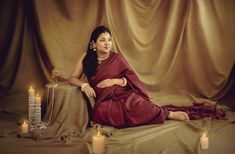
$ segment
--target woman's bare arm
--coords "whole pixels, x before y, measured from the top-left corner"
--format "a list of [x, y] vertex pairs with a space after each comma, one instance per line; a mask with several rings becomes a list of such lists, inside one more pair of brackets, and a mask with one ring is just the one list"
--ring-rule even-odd
[[89, 84], [89, 83], [84, 82], [80, 79], [83, 73], [83, 67], [82, 62], [86, 54], [85, 52], [80, 58], [77, 63], [70, 77], [69, 78], [69, 83], [75, 86], [80, 87], [82, 92], [84, 92], [87, 96], [88, 97], [96, 97], [95, 91], [94, 90]]
[[76, 86], [81, 87], [83, 87], [81, 86], [85, 83], [84, 82], [80, 80], [82, 79], [80, 79], [83, 73], [83, 67], [82, 62], [86, 54], [85, 52], [83, 55], [82, 53], [82, 55], [77, 62], [77, 63], [72, 73], [69, 78], [69, 83]]

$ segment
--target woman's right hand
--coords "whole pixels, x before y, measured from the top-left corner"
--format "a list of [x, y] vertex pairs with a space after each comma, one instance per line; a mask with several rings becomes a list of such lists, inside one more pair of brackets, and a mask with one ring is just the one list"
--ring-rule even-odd
[[86, 85], [85, 86], [83, 89], [84, 94], [85, 93], [87, 97], [96, 97], [96, 94], [93, 88], [88, 84]]

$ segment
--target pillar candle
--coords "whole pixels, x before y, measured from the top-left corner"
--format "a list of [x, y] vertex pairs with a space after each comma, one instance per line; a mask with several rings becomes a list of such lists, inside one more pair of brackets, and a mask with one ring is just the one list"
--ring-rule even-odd
[[201, 149], [205, 150], [208, 149], [209, 145], [209, 140], [206, 134], [207, 133], [203, 133], [203, 134], [200, 139], [200, 143]]
[[22, 133], [28, 133], [28, 124], [24, 121], [22, 125], [21, 124], [21, 129]]
[[35, 98], [35, 115], [34, 113], [35, 117], [35, 121], [37, 125], [38, 124], [41, 122], [41, 98], [37, 93], [37, 96]]
[[92, 139], [92, 143], [93, 153], [96, 154], [104, 154], [105, 150], [105, 136], [104, 136], [100, 134], [100, 130], [98, 128], [98, 134], [93, 136]]
[[32, 125], [34, 124], [35, 120], [34, 112], [35, 98], [35, 93], [34, 95], [35, 91], [31, 86], [29, 90], [28, 91], [28, 96], [29, 94], [28, 98], [28, 102], [29, 100], [28, 105], [28, 112], [29, 124]]

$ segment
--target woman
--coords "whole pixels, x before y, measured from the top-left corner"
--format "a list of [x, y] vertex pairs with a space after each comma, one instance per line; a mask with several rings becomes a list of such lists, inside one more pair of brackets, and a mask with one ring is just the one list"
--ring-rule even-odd
[[[136, 75], [121, 54], [116, 53], [111, 51], [112, 45], [112, 36], [110, 30], [104, 26], [99, 26], [92, 32], [86, 53], [84, 53], [78, 61], [76, 66], [69, 80], [71, 84], [80, 87], [82, 92], [86, 94], [87, 97], [94, 97], [96, 103], [93, 109], [93, 121], [96, 123], [107, 125], [119, 128], [150, 124], [158, 124], [162, 123], [167, 119], [180, 120], [184, 121], [189, 119], [188, 113], [181, 111], [174, 111], [176, 108], [172, 105], [163, 107], [160, 107], [154, 104], [147, 95], [146, 91]], [[80, 78], [84, 72], [88, 79], [88, 83], [83, 83]], [[176, 109], [180, 110], [180, 108]]]

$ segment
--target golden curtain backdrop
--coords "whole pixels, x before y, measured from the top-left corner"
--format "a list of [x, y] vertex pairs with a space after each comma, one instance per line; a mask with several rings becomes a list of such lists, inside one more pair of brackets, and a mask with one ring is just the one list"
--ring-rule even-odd
[[232, 0], [200, 0], [144, 0], [120, 1], [102, 0], [98, 1], [92, 0], [36, 0], [29, 2], [25, 0], [23, 1], [2, 1], [1, 14], [1, 20], [5, 22], [1, 27], [0, 40], [1, 53], [0, 58], [0, 81], [1, 95], [13, 93], [24, 93], [29, 85], [34, 85], [40, 89], [42, 94], [45, 83], [50, 80], [50, 73], [53, 67], [58, 67], [62, 73], [64, 78], [68, 78], [75, 65], [78, 58], [86, 50], [91, 32], [97, 25], [105, 25], [109, 27], [113, 34], [114, 46], [113, 51], [121, 52], [135, 71], [151, 95], [155, 100], [166, 95], [174, 93], [187, 96], [191, 98], [203, 98], [212, 100], [216, 100], [226, 95], [232, 85], [234, 78], [231, 74], [235, 59], [235, 20], [233, 19], [235, 14], [235, 2]]

